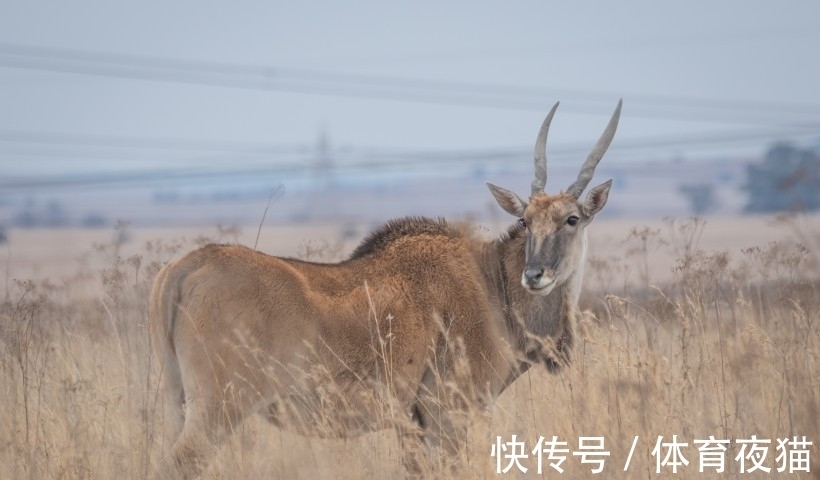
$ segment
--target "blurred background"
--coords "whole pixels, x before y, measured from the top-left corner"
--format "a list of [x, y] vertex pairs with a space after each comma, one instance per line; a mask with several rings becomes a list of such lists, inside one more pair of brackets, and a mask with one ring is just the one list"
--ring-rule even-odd
[[120, 219], [144, 227], [259, 224], [264, 213], [268, 225], [325, 223], [370, 225], [396, 216], [414, 214], [490, 220], [503, 217], [483, 184], [488, 180], [526, 195], [530, 189], [533, 143], [544, 116], [555, 101], [562, 101], [550, 133], [548, 193], [567, 187], [621, 97], [625, 103], [618, 133], [592, 184], [615, 178], [605, 218], [640, 219], [689, 214], [725, 216], [820, 208], [820, 64], [818, 60], [820, 4], [816, 2], [694, 1], [671, 4], [626, 0], [618, 2], [245, 2], [239, 3], [142, 1], [131, 4], [91, 1], [51, 3], [3, 2], [0, 26], [0, 231], [45, 227], [109, 228]]

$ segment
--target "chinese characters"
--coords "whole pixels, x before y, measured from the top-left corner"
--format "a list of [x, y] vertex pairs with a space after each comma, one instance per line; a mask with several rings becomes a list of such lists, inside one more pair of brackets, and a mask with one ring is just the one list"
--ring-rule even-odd
[[[656, 473], [666, 472], [677, 473], [689, 467], [694, 460], [700, 473], [711, 472], [722, 473], [728, 468], [727, 455], [733, 443], [738, 454], [728, 460], [735, 460], [737, 473], [751, 473], [757, 471], [768, 473], [785, 473], [810, 472], [810, 447], [814, 444], [804, 436], [771, 440], [760, 438], [754, 435], [747, 439], [717, 439], [711, 435], [706, 439], [695, 439], [691, 442], [679, 440], [678, 435], [672, 435], [671, 440], [665, 440], [663, 436], [658, 436], [650, 453], [654, 460]], [[540, 436], [531, 449], [514, 434], [510, 441], [505, 441], [501, 436], [497, 436], [491, 448], [490, 456], [496, 460], [496, 473], [502, 474], [514, 469], [526, 474], [530, 468], [534, 468], [534, 473], [541, 474], [549, 468], [561, 474], [568, 468], [567, 458], [576, 457], [580, 465], [588, 465], [592, 474], [602, 473], [611, 454], [606, 448], [604, 437], [583, 436], [578, 438], [577, 446], [571, 452], [569, 442], [554, 436], [550, 439]], [[623, 470], [627, 472], [640, 437], [635, 435], [628, 457], [623, 462]], [[775, 455], [769, 457], [769, 449], [775, 444]]]

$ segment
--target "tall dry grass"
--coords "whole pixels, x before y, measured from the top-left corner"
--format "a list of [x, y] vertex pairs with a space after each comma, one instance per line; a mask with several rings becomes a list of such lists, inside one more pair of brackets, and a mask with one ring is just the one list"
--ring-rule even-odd
[[[699, 474], [696, 439], [729, 439], [724, 476], [738, 476], [738, 438], [772, 439], [765, 464], [773, 473], [754, 472], [749, 478], [775, 476], [776, 438], [799, 436], [811, 441], [812, 477], [820, 470], [820, 353], [817, 231], [793, 230], [795, 240], [725, 252], [704, 252], [697, 243], [707, 225], [700, 221], [669, 221], [664, 229], [637, 227], [625, 235], [625, 257], [588, 259], [578, 342], [571, 368], [556, 376], [535, 368], [512, 385], [490, 412], [471, 412], [458, 418], [470, 424], [458, 471], [445, 468], [446, 461], [433, 462], [431, 477], [496, 478], [496, 459], [489, 456], [495, 439], [525, 441], [527, 474], [513, 468], [501, 477], [538, 478], [533, 448], [540, 437], [568, 442], [562, 475], [543, 464], [546, 477], [590, 478], [593, 465], [579, 463], [579, 437], [603, 437], [609, 453], [602, 474], [609, 478], [716, 477], [714, 470]], [[162, 409], [157, 384], [158, 369], [150, 349], [145, 314], [151, 280], [163, 262], [212, 239], [147, 243], [139, 255], [125, 255], [120, 234], [114, 242], [96, 247], [70, 278], [9, 282], [0, 314], [0, 479], [143, 479], [164, 448], [161, 441]], [[340, 440], [310, 439], [282, 431], [255, 417], [237, 428], [234, 437], [214, 454], [204, 478], [401, 478], [401, 445], [391, 430]], [[658, 476], [652, 451], [659, 436], [670, 442], [673, 435], [689, 445], [681, 449], [689, 464], [673, 475], [668, 467]], [[677, 261], [670, 281], [656, 282], [652, 266], [657, 258], [673, 254]], [[327, 259], [341, 254], [328, 244], [306, 244], [299, 252], [302, 257]], [[233, 240], [237, 232], [221, 229], [212, 241]], [[636, 436], [638, 440], [627, 472], [622, 471]]]

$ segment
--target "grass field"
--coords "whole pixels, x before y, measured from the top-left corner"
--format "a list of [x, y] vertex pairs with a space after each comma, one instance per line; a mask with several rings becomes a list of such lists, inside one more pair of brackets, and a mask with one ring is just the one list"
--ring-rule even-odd
[[[820, 288], [820, 236], [816, 219], [751, 219], [674, 220], [659, 222], [596, 221], [590, 229], [590, 246], [582, 305], [584, 312], [572, 366], [557, 376], [535, 368], [509, 387], [491, 411], [473, 413], [459, 471], [433, 471], [436, 478], [588, 478], [594, 465], [580, 462], [580, 437], [603, 437], [607, 457], [601, 474], [606, 478], [699, 478], [732, 477], [767, 478], [786, 474], [808, 455], [811, 473], [797, 472], [805, 478], [820, 478]], [[143, 479], [162, 451], [158, 431], [163, 422], [157, 388], [158, 369], [148, 344], [146, 305], [152, 278], [164, 262], [210, 240], [254, 245], [257, 230], [134, 231], [122, 226], [119, 231], [12, 231], [5, 260], [3, 299], [0, 315], [0, 479]], [[217, 451], [203, 478], [402, 478], [399, 445], [392, 430], [341, 440], [310, 439], [276, 429], [258, 418], [241, 426], [225, 447]], [[342, 259], [365, 231], [343, 238], [335, 226], [263, 229], [258, 248], [268, 253], [320, 260]], [[739, 475], [741, 439], [771, 439], [763, 465], [772, 471]], [[492, 444], [511, 442], [513, 434], [523, 445], [525, 474], [516, 467], [497, 475], [497, 458], [491, 457]], [[537, 473], [536, 441], [555, 437], [567, 443], [562, 475], [553, 470], [544, 454], [544, 476]], [[697, 439], [727, 439], [724, 474], [710, 467], [701, 474]], [[652, 454], [659, 436], [670, 443], [675, 434], [688, 465], [655, 469], [667, 450]], [[785, 472], [778, 474], [778, 439], [804, 438], [813, 446], [786, 445]], [[637, 436], [628, 471], [623, 469]], [[501, 457], [502, 470], [511, 461]]]

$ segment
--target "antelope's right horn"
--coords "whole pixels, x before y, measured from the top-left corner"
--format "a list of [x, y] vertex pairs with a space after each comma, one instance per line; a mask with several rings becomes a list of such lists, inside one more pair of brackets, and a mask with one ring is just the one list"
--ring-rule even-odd
[[605, 130], [587, 157], [575, 182], [567, 189], [567, 193], [573, 195], [576, 199], [579, 198], [591, 180], [597, 165], [607, 150], [613, 139], [618, 125], [622, 104], [622, 99], [620, 99], [614, 112]]

